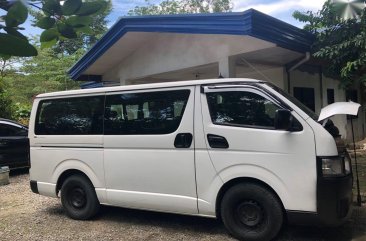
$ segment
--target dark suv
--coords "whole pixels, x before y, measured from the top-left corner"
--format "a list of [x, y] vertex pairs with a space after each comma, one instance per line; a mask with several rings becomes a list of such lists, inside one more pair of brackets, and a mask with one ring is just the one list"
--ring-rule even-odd
[[27, 167], [29, 167], [29, 148], [28, 129], [27, 127], [10, 120], [0, 118], [0, 166], [8, 166], [12, 169]]

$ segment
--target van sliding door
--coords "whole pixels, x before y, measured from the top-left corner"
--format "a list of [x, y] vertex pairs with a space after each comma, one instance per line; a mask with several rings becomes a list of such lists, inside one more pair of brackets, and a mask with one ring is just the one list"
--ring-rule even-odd
[[155, 90], [133, 91], [107, 94], [106, 101], [104, 131], [104, 163], [108, 202], [112, 205], [145, 209], [193, 214], [197, 213], [197, 201], [195, 181], [193, 123], [194, 99], [194, 87], [180, 87]]

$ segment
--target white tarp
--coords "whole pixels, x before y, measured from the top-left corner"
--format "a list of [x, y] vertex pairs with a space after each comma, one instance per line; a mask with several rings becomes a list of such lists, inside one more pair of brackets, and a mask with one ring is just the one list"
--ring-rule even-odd
[[335, 115], [342, 114], [348, 115], [352, 115], [356, 116], [358, 112], [358, 110], [361, 105], [357, 103], [351, 101], [349, 102], [337, 102], [329, 105], [321, 109], [320, 115], [318, 121], [320, 121], [328, 118]]

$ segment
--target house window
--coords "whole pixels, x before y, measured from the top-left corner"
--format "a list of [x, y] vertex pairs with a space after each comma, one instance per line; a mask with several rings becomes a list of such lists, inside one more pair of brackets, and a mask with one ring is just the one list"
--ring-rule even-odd
[[346, 101], [349, 101], [358, 102], [358, 95], [357, 90], [347, 90], [346, 93]]
[[327, 89], [327, 104], [331, 104], [335, 102], [334, 93], [334, 89]]
[[314, 88], [296, 87], [294, 87], [294, 97], [297, 99], [310, 109], [314, 111], [315, 113], [315, 93]]

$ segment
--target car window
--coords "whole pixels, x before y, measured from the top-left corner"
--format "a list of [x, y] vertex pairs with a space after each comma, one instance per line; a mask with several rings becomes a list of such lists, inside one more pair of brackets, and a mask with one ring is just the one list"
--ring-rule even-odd
[[28, 135], [28, 131], [26, 129], [12, 125], [2, 123], [1, 125], [0, 123], [0, 136], [26, 136]]
[[104, 129], [106, 135], [135, 135], [162, 134], [167, 134], [176, 131], [181, 121], [189, 96], [190, 90], [176, 90], [172, 91], [163, 91], [140, 93], [130, 93], [106, 96]]
[[42, 135], [86, 135], [103, 134], [103, 122], [104, 100], [104, 96], [93, 96], [91, 97], [79, 97], [58, 99], [41, 101], [37, 115], [35, 129], [35, 134]]
[[207, 98], [211, 119], [214, 124], [223, 125], [250, 126], [270, 128], [274, 128], [275, 111], [282, 108], [280, 107], [268, 99], [256, 93], [244, 91], [226, 91], [224, 92], [217, 92], [207, 93]]

